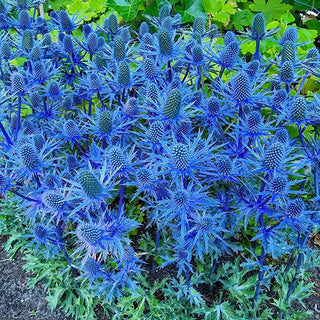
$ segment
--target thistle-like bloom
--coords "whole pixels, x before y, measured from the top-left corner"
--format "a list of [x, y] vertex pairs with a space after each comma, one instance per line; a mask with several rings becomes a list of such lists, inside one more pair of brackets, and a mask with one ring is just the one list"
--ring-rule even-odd
[[[192, 216], [198, 214], [196, 213], [216, 206], [216, 201], [209, 197], [208, 191], [206, 187], [197, 187], [197, 185], [189, 182], [187, 186], [183, 186], [183, 184], [180, 180], [172, 186], [168, 193], [168, 196], [157, 200], [155, 209], [150, 223], [155, 222], [157, 223], [159, 229], [167, 227], [172, 223], [179, 227], [179, 231], [182, 235], [186, 234]], [[150, 201], [150, 210], [153, 206], [152, 200]]]
[[290, 112], [290, 115], [291, 121], [299, 124], [303, 123], [306, 119], [307, 113], [307, 102], [305, 98], [303, 97], [297, 97], [297, 98], [293, 100]]
[[68, 33], [69, 33], [76, 29], [81, 21], [82, 20], [78, 18], [80, 14], [75, 14], [70, 18], [68, 14], [65, 10], [62, 10], [56, 14], [52, 14], [51, 16], [51, 20], [56, 28], [61, 31]]
[[106, 273], [103, 269], [104, 266], [101, 263], [101, 261], [98, 261], [93, 258], [89, 256], [89, 257], [83, 259], [81, 263], [81, 265], [79, 269], [83, 272], [77, 279], [79, 279], [83, 278], [83, 280], [81, 284], [85, 283], [86, 280], [89, 280], [89, 288], [91, 287], [93, 282], [100, 278], [105, 278], [106, 274]]
[[43, 245], [45, 246], [46, 250], [47, 251], [42, 253], [49, 258], [54, 254], [58, 253], [58, 245], [61, 245], [58, 240], [54, 229], [48, 225], [46, 225], [40, 222], [38, 222], [33, 225], [29, 230], [30, 234], [28, 233], [22, 236], [24, 238], [29, 238], [31, 239], [27, 246], [31, 246], [35, 245], [34, 252], [35, 253], [37, 253], [42, 246]]
[[285, 224], [289, 226], [295, 230], [300, 231], [306, 230], [308, 228], [312, 225], [311, 216], [311, 211], [307, 210], [307, 207], [305, 202], [300, 198], [296, 198], [296, 199], [289, 201], [284, 209], [284, 213], [282, 216], [282, 220], [281, 224]]
[[107, 232], [106, 225], [101, 220], [98, 222], [91, 221], [85, 222], [83, 221], [79, 223], [74, 233], [78, 239], [77, 244], [81, 245], [74, 251], [74, 255], [75, 253], [80, 252], [86, 249], [86, 254], [84, 258], [84, 262], [88, 259], [90, 255], [95, 254], [101, 252], [105, 255], [105, 247], [106, 243], [109, 239]]
[[[178, 143], [174, 137], [173, 139], [173, 143], [163, 145], [165, 152], [163, 155], [155, 155], [153, 161], [160, 161], [163, 172], [163, 174], [171, 173], [174, 181], [180, 176], [186, 179], [189, 178], [199, 184], [198, 177], [200, 175], [204, 175], [208, 173], [208, 169], [207, 164], [211, 162], [213, 157], [213, 152], [219, 148], [219, 146], [214, 146], [212, 142], [212, 136], [210, 136], [204, 140], [201, 137], [200, 131], [197, 136], [192, 140], [186, 137], [185, 143]], [[203, 140], [202, 146], [203, 147], [199, 148], [199, 141]]]
[[301, 161], [302, 159], [301, 155], [294, 153], [294, 147], [292, 147], [286, 143], [282, 143], [277, 140], [268, 144], [263, 147], [260, 145], [258, 146], [260, 154], [252, 150], [250, 150], [252, 158], [248, 158], [243, 161], [249, 163], [252, 165], [253, 172], [264, 171], [274, 178], [278, 174], [290, 174], [294, 175], [297, 171], [305, 165], [304, 161]]
[[107, 165], [105, 160], [102, 168], [98, 170], [93, 170], [90, 164], [88, 169], [83, 168], [79, 171], [75, 181], [73, 180], [64, 179], [72, 186], [65, 186], [65, 191], [71, 192], [71, 197], [67, 200], [71, 201], [72, 200], [79, 201], [79, 203], [70, 213], [71, 216], [77, 213], [78, 211], [83, 210], [87, 212], [92, 209], [99, 209], [103, 204], [107, 203], [107, 200], [113, 187], [110, 181], [113, 177], [111, 173], [107, 174]]
[[263, 13], [259, 13], [255, 15], [253, 19], [251, 31], [251, 39], [256, 41], [257, 40], [261, 40], [265, 37], [266, 29], [266, 22]]
[[193, 216], [193, 228], [190, 229], [188, 233], [192, 248], [195, 250], [195, 254], [199, 259], [203, 260], [203, 253], [207, 254], [211, 248], [215, 247], [214, 243], [216, 239], [217, 239], [223, 242], [223, 232], [227, 232], [227, 230], [223, 228], [222, 224], [223, 220], [224, 213], [214, 212], [210, 211], [199, 214]]
[[59, 192], [55, 190], [51, 190], [44, 192], [41, 197], [42, 203], [43, 203], [45, 207], [44, 211], [49, 213], [51, 217], [50, 217], [49, 221], [53, 220], [51, 219], [56, 219], [61, 220], [59, 219], [66, 218], [62, 216], [65, 214], [65, 204], [66, 200], [64, 196]]
[[80, 127], [78, 124], [76, 120], [70, 120], [65, 120], [63, 124], [59, 123], [56, 128], [53, 129], [59, 131], [62, 129], [62, 132], [56, 136], [66, 142], [69, 141], [70, 143], [72, 148], [73, 148], [75, 143], [79, 143], [80, 141], [85, 139], [85, 137], [86, 129], [82, 123], [80, 123]]
[[175, 119], [179, 117], [181, 110], [181, 104], [182, 102], [181, 93], [179, 89], [174, 89], [170, 91], [165, 104], [164, 107], [163, 112], [164, 116], [170, 119]]

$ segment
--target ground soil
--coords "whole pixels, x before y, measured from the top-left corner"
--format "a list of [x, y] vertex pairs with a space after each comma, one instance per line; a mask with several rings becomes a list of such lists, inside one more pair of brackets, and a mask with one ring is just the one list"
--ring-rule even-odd
[[10, 261], [2, 246], [8, 237], [0, 236], [0, 320], [70, 320], [73, 318], [67, 317], [61, 310], [55, 310], [51, 311], [45, 298], [46, 296], [45, 290], [41, 284], [32, 289], [27, 289], [27, 274], [22, 268], [24, 262], [20, 253], [17, 254], [14, 260]]

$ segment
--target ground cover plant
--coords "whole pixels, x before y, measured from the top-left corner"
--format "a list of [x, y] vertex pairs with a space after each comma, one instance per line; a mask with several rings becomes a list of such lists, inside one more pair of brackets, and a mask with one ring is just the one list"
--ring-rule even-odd
[[[0, 2], [1, 40], [1, 148], [0, 191], [3, 198], [0, 231], [12, 235], [5, 246], [12, 257], [18, 249], [25, 251], [26, 269], [36, 274], [29, 284], [45, 281], [51, 306], [60, 306], [78, 319], [94, 319], [96, 306], [102, 307], [109, 319], [305, 319], [311, 312], [292, 308], [294, 302], [302, 303], [313, 285], [306, 282], [308, 269], [320, 261], [307, 245], [311, 232], [319, 227], [319, 147], [320, 95], [308, 90], [308, 82], [319, 80], [319, 51], [309, 43], [301, 43], [297, 27], [291, 26], [281, 33], [275, 28], [267, 29], [264, 14], [256, 13], [251, 28], [237, 35], [231, 31], [221, 34], [214, 23], [207, 29], [203, 17], [196, 17], [192, 28], [181, 26], [181, 14], [171, 15], [171, 6], [163, 6], [158, 17], [146, 16], [137, 33], [120, 24], [113, 13], [99, 26], [84, 24], [77, 15], [69, 16], [65, 10], [50, 12], [50, 21], [37, 16], [36, 4], [18, 0], [7, 6]], [[272, 39], [278, 49], [272, 58], [263, 56], [260, 49], [265, 41]], [[244, 43], [255, 43], [255, 52], [242, 55], [239, 48]], [[299, 48], [310, 47], [303, 56]]]

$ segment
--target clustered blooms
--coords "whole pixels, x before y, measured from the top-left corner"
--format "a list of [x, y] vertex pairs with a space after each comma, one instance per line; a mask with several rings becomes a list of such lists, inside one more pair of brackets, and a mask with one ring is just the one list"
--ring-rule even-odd
[[[14, 18], [6, 7], [0, 2], [1, 111], [1, 152], [0, 193], [5, 196], [10, 192], [15, 196], [9, 201], [18, 201], [29, 230], [27, 235], [37, 251], [48, 256], [63, 252], [71, 267], [78, 266], [79, 276], [108, 300], [121, 296], [124, 286], [134, 290], [137, 285], [134, 275], [142, 271], [144, 260], [139, 258], [139, 241], [130, 245], [130, 232], [139, 228], [139, 216], [131, 214], [129, 209], [139, 201], [146, 224], [156, 227], [156, 251], [163, 247], [162, 265], [175, 264], [178, 274], [186, 278], [184, 292], [188, 297], [191, 277], [198, 272], [194, 258], [204, 263], [212, 263], [212, 274], [221, 256], [241, 251], [237, 236], [244, 228], [255, 228], [254, 241], [261, 241], [260, 273], [254, 298], [257, 302], [262, 283], [271, 282], [269, 275], [277, 273], [277, 266], [264, 269], [265, 256], [276, 258], [290, 252], [293, 246], [303, 246], [314, 224], [319, 224], [318, 210], [319, 194], [319, 146], [317, 138], [320, 121], [320, 97], [299, 94], [308, 76], [319, 77], [320, 58], [317, 48], [312, 48], [305, 57], [298, 54], [297, 29], [290, 26], [278, 42], [280, 55], [273, 61], [265, 60], [260, 52], [260, 42], [276, 34], [276, 30], [267, 30], [264, 16], [260, 13], [255, 16], [251, 29], [241, 37], [229, 30], [224, 36], [224, 45], [217, 45], [217, 39], [221, 36], [214, 24], [206, 31], [204, 19], [196, 18], [192, 28], [182, 27], [180, 14], [171, 17], [169, 6], [162, 6], [159, 17], [148, 17], [148, 22], [143, 22], [137, 35], [126, 26], [120, 26], [114, 13], [98, 27], [81, 23], [77, 16], [70, 17], [65, 11], [51, 12], [49, 21], [29, 15], [30, 3], [18, 1], [14, 4], [19, 16]], [[240, 46], [243, 41], [256, 41], [256, 50], [251, 59], [240, 55]], [[314, 138], [304, 132], [314, 127]], [[296, 137], [288, 133], [289, 128], [296, 133]], [[278, 73], [271, 76], [270, 67]]]

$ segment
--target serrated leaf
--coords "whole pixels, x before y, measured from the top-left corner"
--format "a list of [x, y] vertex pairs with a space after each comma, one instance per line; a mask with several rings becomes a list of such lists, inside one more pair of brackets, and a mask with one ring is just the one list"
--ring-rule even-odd
[[213, 14], [213, 20], [216, 21], [226, 24], [230, 19], [230, 15], [233, 15], [235, 12], [236, 3], [234, 2], [222, 0], [203, 0], [203, 7], [207, 13]]
[[242, 318], [236, 315], [234, 309], [234, 308], [230, 303], [226, 302], [223, 303], [219, 305], [217, 305], [215, 309], [217, 314], [217, 320], [238, 320], [242, 319]]
[[292, 8], [292, 6], [288, 4], [286, 4], [279, 0], [255, 0], [255, 2], [249, 6], [252, 11], [256, 12], [260, 12], [264, 14], [267, 21], [268, 22], [272, 21], [273, 20], [279, 20], [284, 13], [285, 13]]
[[140, 5], [145, 1], [143, 0], [108, 0], [106, 4], [118, 12], [121, 17], [126, 21], [131, 21], [137, 16]]
[[54, 288], [54, 293], [51, 295], [47, 297], [47, 299], [51, 308], [53, 309], [56, 308], [60, 301], [60, 299], [62, 296], [65, 290], [65, 289], [61, 287], [56, 287], [58, 288]]

